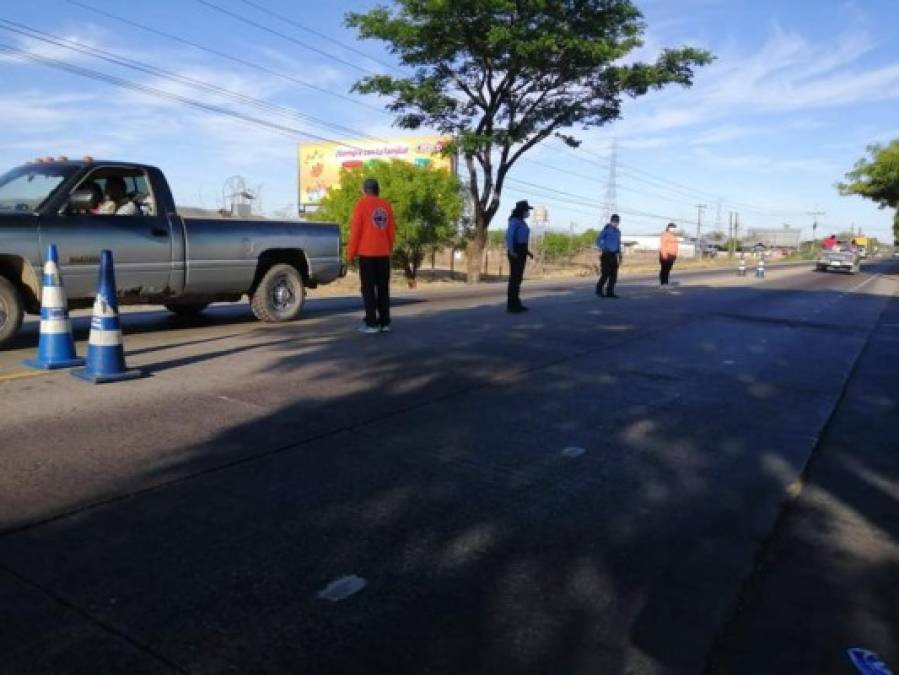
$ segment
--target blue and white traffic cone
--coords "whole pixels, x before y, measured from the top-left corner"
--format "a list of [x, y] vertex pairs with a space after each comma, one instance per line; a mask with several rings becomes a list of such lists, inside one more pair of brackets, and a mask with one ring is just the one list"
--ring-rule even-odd
[[737, 273], [738, 276], [745, 277], [747, 269], [745, 259], [743, 254], [741, 253], [738, 266]]
[[100, 269], [87, 352], [86, 368], [73, 370], [71, 375], [96, 384], [119, 381], [136, 378], [142, 375], [141, 370], [130, 370], [126, 368], [117, 300], [112, 254], [109, 250], [102, 250], [101, 254]]
[[766, 270], [765, 269], [765, 258], [764, 254], [760, 253], [756, 270], [756, 278], [764, 278]]
[[59, 268], [57, 245], [49, 244], [43, 272], [41, 303], [41, 316], [37, 358], [25, 360], [24, 365], [31, 368], [48, 370], [80, 366], [84, 364], [84, 359], [77, 358], [68, 308], [67, 299]]

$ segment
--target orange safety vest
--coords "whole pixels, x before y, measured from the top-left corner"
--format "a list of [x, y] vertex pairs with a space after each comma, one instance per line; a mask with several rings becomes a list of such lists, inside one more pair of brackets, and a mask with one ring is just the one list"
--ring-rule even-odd
[[679, 251], [679, 245], [676, 235], [666, 230], [661, 234], [660, 252], [660, 256], [665, 259], [676, 258]]

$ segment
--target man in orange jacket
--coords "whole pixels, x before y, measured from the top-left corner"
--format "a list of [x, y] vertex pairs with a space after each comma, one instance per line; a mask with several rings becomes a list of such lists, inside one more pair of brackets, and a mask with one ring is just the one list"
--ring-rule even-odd
[[391, 255], [395, 240], [396, 226], [392, 209], [389, 202], [379, 197], [379, 184], [374, 178], [364, 180], [363, 189], [364, 194], [355, 206], [350, 223], [350, 231], [346, 254], [347, 262], [352, 263], [358, 255], [361, 287], [365, 308], [364, 324], [358, 331], [367, 334], [390, 331], [390, 314], [389, 283], [391, 267]]

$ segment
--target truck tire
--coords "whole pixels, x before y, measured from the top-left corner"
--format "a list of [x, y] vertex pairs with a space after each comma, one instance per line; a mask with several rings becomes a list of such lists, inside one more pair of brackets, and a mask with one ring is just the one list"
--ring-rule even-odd
[[4, 277], [0, 276], [0, 348], [4, 348], [10, 345], [24, 318], [24, 313], [22, 297], [14, 285]]
[[181, 317], [194, 317], [198, 315], [208, 307], [210, 303], [196, 302], [198, 303], [169, 303], [164, 305], [168, 310]]
[[266, 322], [280, 322], [289, 321], [297, 318], [301, 312], [305, 299], [305, 290], [302, 277], [299, 271], [291, 265], [282, 263], [273, 265], [264, 275], [260, 281], [251, 298], [251, 308], [257, 319]]

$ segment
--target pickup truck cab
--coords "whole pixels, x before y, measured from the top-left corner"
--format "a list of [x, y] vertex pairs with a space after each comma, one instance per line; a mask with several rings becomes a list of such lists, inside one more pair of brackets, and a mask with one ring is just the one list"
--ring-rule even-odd
[[179, 314], [197, 314], [212, 302], [238, 301], [246, 294], [257, 319], [274, 322], [292, 320], [300, 314], [307, 289], [331, 282], [346, 273], [340, 254], [340, 234], [338, 224], [222, 218], [186, 218], [179, 216], [166, 178], [158, 168], [140, 164], [91, 160], [41, 161], [20, 166], [0, 176], [0, 349], [11, 342], [26, 313], [40, 313], [41, 271], [48, 244], [57, 244], [64, 283], [71, 308], [90, 307], [95, 291], [101, 249], [112, 250], [120, 304], [160, 304]]

